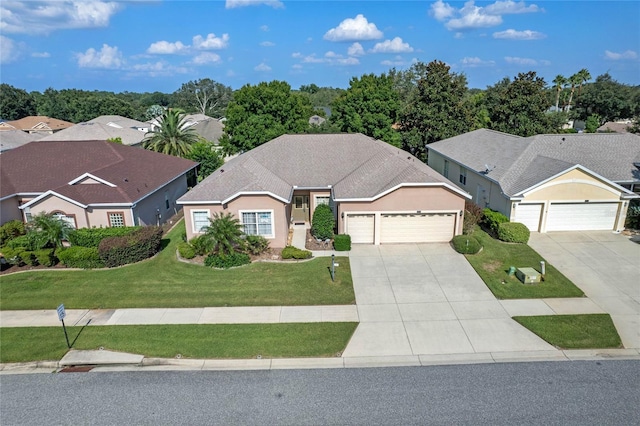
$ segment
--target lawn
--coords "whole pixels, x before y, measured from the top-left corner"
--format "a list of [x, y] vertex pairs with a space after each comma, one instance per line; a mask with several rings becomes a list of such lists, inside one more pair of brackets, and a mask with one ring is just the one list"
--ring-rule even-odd
[[515, 275], [509, 276], [508, 271], [511, 266], [519, 267], [531, 267], [540, 272], [540, 261], [545, 260], [527, 244], [508, 243], [502, 242], [493, 238], [484, 231], [477, 229], [473, 235], [483, 244], [483, 249], [479, 254], [465, 256], [469, 262], [497, 298], [504, 299], [546, 298], [569, 297], [581, 297], [585, 294], [566, 277], [546, 261], [546, 271], [543, 282], [536, 284], [522, 284]]
[[518, 316], [512, 318], [527, 328], [549, 343], [562, 349], [622, 348], [622, 343], [610, 316], [606, 314], [584, 314], [582, 315], [561, 315], [539, 316]]
[[[103, 347], [107, 350], [127, 352], [151, 357], [174, 358], [179, 354], [185, 358], [207, 359], [222, 358], [245, 359], [260, 356], [267, 358], [300, 357], [332, 357], [343, 351], [358, 323], [300, 323], [296, 324], [262, 324], [119, 326], [67, 327], [69, 338], [74, 349], [94, 350]], [[2, 328], [0, 336], [0, 363], [52, 360], [60, 360], [67, 351], [66, 341], [61, 327], [40, 327], [36, 328]]]
[[216, 270], [203, 266], [177, 261], [175, 251], [185, 225], [183, 221], [167, 235], [168, 244], [156, 257], [139, 263], [118, 268], [80, 271], [51, 270], [5, 275], [0, 278], [0, 310], [54, 309], [63, 302], [67, 309], [111, 309], [120, 308], [254, 306], [354, 304], [355, 300], [348, 257], [337, 257], [340, 266], [336, 271], [336, 281], [332, 282], [329, 270], [330, 258], [317, 258], [309, 261], [289, 263], [258, 262], [242, 267], [226, 270]]

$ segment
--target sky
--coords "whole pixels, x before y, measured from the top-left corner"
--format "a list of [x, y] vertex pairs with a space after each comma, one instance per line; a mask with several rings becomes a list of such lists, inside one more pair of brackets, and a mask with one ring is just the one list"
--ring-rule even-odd
[[570, 76], [585, 67], [594, 78], [606, 72], [623, 84], [640, 85], [640, 1], [472, 1], [463, 2], [436, 0], [391, 1], [223, 0], [45, 1], [21, 1], [3, 0], [0, 4], [0, 82], [29, 91], [43, 91], [48, 88], [140, 92], [172, 93], [189, 81], [209, 78], [237, 90], [244, 85], [276, 80], [285, 81], [294, 89], [312, 83], [322, 87], [348, 88], [352, 78], [372, 73], [378, 75], [393, 69], [406, 70], [415, 62], [444, 61], [456, 73], [464, 73], [469, 87], [484, 89], [507, 77], [512, 79], [520, 72], [536, 71], [550, 86], [556, 75]]

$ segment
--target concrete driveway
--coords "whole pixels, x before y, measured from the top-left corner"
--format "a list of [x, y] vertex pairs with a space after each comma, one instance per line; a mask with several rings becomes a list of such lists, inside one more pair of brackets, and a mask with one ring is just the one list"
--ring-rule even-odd
[[507, 312], [486, 286], [464, 257], [453, 250], [448, 243], [438, 244], [368, 245], [354, 245], [350, 254], [350, 260], [360, 324], [344, 352], [342, 357], [369, 357], [492, 353], [509, 352], [556, 351], [553, 347], [511, 319]]
[[640, 348], [640, 244], [632, 242], [628, 237], [610, 232], [554, 232], [544, 234], [532, 233], [529, 245], [583, 290], [586, 295], [605, 312], [610, 314], [626, 348]]

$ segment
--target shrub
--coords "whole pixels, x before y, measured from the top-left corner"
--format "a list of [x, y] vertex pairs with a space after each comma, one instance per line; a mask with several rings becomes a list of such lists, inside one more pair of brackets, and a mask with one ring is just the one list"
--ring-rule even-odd
[[269, 247], [269, 241], [262, 236], [256, 235], [247, 235], [245, 241], [246, 243], [245, 247], [247, 252], [254, 255], [258, 255], [265, 252]]
[[55, 255], [55, 251], [52, 249], [42, 249], [38, 250], [32, 252], [32, 256], [37, 260], [37, 264], [49, 267], [53, 266], [59, 261]]
[[468, 235], [472, 234], [475, 229], [476, 225], [482, 220], [483, 212], [482, 208], [475, 203], [471, 201], [467, 200], [465, 203], [465, 212], [463, 222], [463, 234]]
[[193, 259], [196, 255], [195, 249], [194, 249], [192, 245], [186, 242], [180, 242], [177, 247], [178, 252], [181, 258], [188, 259]]
[[19, 236], [13, 239], [8, 242], [8, 246], [12, 248], [16, 248], [21, 247], [26, 250], [30, 251], [35, 250], [42, 248], [38, 246], [37, 238], [33, 232], [28, 234]]
[[214, 244], [212, 240], [203, 234], [199, 236], [192, 238], [189, 242], [194, 249], [196, 254], [201, 256], [209, 254], [213, 251]]
[[11, 265], [20, 266], [24, 266], [25, 262], [23, 258], [24, 254], [29, 252], [23, 247], [15, 247], [15, 248], [7, 246], [2, 248], [2, 253], [6, 261]]
[[486, 207], [483, 211], [483, 222], [492, 230], [496, 233], [498, 232], [498, 228], [501, 223], [509, 222], [509, 219], [505, 215], [499, 212], [492, 210]]
[[291, 246], [286, 246], [282, 251], [282, 259], [307, 259], [312, 257], [312, 253], [310, 251], [301, 249]]
[[625, 223], [625, 227], [629, 229], [634, 229], [636, 230], [640, 229], [640, 200], [638, 199], [631, 200], [627, 211], [627, 215]]
[[207, 266], [215, 268], [227, 269], [233, 267], [245, 265], [250, 263], [250, 257], [245, 253], [232, 252], [232, 253], [224, 255], [220, 254], [216, 254], [207, 256], [204, 263]]
[[4, 245], [9, 241], [13, 239], [26, 233], [25, 226], [23, 222], [18, 220], [12, 220], [7, 222], [0, 227], [0, 246]]
[[503, 241], [507, 242], [520, 243], [526, 244], [528, 242], [530, 235], [530, 231], [524, 224], [516, 222], [506, 222], [500, 224], [498, 230], [498, 238]]
[[113, 267], [137, 262], [152, 257], [160, 250], [163, 231], [161, 227], [153, 226], [140, 228], [130, 235], [104, 238], [100, 243], [98, 249], [101, 258], [106, 267]]
[[351, 250], [351, 239], [350, 235], [346, 234], [339, 234], [334, 236], [334, 249], [337, 251], [347, 251]]
[[335, 221], [333, 213], [329, 205], [321, 204], [316, 207], [312, 219], [311, 233], [314, 237], [325, 240], [333, 238], [335, 225]]
[[475, 237], [467, 235], [458, 235], [454, 236], [451, 242], [454, 248], [458, 253], [467, 254], [477, 254], [482, 247], [479, 241]]
[[56, 254], [61, 263], [70, 268], [80, 268], [84, 269], [101, 268], [105, 266], [101, 259], [97, 248], [93, 247], [72, 246], [64, 249], [57, 250]]
[[108, 237], [124, 236], [129, 235], [141, 228], [142, 227], [113, 227], [109, 228], [82, 228], [71, 231], [68, 236], [68, 240], [73, 246], [94, 247], [98, 247], [101, 240]]

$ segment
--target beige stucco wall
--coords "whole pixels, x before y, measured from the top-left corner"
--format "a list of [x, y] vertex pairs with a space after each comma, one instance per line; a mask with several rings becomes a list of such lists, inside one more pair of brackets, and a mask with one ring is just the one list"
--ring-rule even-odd
[[12, 220], [18, 220], [23, 221], [23, 216], [21, 210], [18, 208], [19, 204], [19, 200], [17, 196], [14, 196], [0, 201], [0, 225]]
[[89, 222], [84, 208], [53, 195], [49, 195], [30, 206], [30, 211], [32, 216], [41, 213], [51, 213], [60, 212], [67, 216], [74, 216], [77, 229], [78, 228], [83, 228], [91, 226]]
[[615, 201], [620, 200], [622, 192], [614, 187], [578, 169], [574, 169], [540, 186], [540, 188], [532, 191], [525, 196], [523, 201], [531, 202], [548, 200], [555, 201], [583, 201], [587, 200], [594, 201]]

